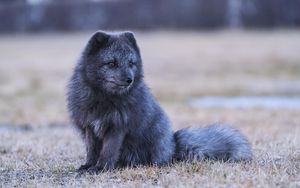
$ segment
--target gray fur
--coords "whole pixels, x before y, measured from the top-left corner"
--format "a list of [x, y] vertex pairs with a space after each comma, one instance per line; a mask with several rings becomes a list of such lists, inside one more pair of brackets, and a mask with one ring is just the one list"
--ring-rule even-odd
[[203, 160], [207, 159], [229, 161], [234, 161], [251, 160], [252, 156], [251, 148], [249, 143], [247, 139], [237, 130], [227, 126], [221, 126], [216, 124], [204, 128], [186, 129], [179, 130], [175, 134], [176, 147], [176, 151], [175, 158], [179, 160]]
[[[217, 149], [224, 149], [221, 144], [216, 143], [218, 139], [207, 139], [200, 130], [197, 138], [197, 131], [191, 132], [186, 130], [181, 132], [177, 132], [175, 136], [176, 140], [180, 142], [180, 147], [176, 146], [173, 132], [171, 126], [167, 117], [147, 88], [143, 80], [143, 73], [142, 62], [139, 49], [136, 43], [134, 36], [131, 32], [115, 33], [106, 33], [98, 30], [90, 39], [84, 50], [81, 58], [75, 68], [68, 87], [68, 109], [70, 113], [70, 117], [75, 127], [79, 130], [86, 145], [87, 156], [86, 157], [86, 163], [80, 167], [80, 171], [98, 172], [101, 170], [110, 170], [118, 167], [155, 164], [160, 165], [169, 164], [174, 157], [176, 148], [178, 153], [183, 154], [178, 148], [186, 149], [184, 145], [192, 145], [186, 138], [189, 134], [195, 139], [195, 143], [199, 143], [199, 147], [203, 148], [203, 142], [207, 145], [207, 149], [211, 144], [209, 140], [214, 141], [213, 145], [218, 144]], [[239, 152], [239, 147], [244, 147], [245, 138], [237, 134], [230, 135], [225, 131], [224, 136], [235, 136], [231, 138], [237, 142], [231, 146], [238, 148], [230, 148], [231, 154], [237, 158], [245, 159]], [[222, 135], [222, 131], [218, 131], [214, 134], [209, 132], [208, 137], [220, 134]], [[217, 155], [211, 158], [219, 158]], [[213, 154], [218, 154], [215, 150]], [[240, 142], [242, 146], [237, 143]]]

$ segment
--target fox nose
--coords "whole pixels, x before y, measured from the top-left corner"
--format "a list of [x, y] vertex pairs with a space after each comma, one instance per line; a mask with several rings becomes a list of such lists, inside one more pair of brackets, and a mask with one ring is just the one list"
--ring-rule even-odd
[[133, 78], [127, 78], [126, 82], [129, 84], [131, 84], [133, 80], [131, 79]]

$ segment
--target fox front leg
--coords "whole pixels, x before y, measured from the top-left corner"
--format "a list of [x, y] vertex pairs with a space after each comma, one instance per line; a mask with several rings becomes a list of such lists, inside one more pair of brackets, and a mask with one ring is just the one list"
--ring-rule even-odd
[[85, 164], [81, 165], [79, 169], [76, 171], [80, 172], [83, 172], [90, 168], [91, 167], [96, 165], [99, 154], [101, 150], [102, 145], [102, 141], [97, 138], [94, 133], [90, 127], [87, 127], [85, 130], [85, 136], [84, 138], [86, 146], [86, 160]]
[[102, 171], [106, 171], [115, 169], [120, 155], [120, 151], [123, 143], [124, 137], [125, 136], [124, 131], [119, 131], [113, 130], [111, 131], [110, 131], [104, 136], [102, 149], [99, 155], [99, 157], [95, 166], [89, 168], [88, 171], [91, 174], [96, 174]]

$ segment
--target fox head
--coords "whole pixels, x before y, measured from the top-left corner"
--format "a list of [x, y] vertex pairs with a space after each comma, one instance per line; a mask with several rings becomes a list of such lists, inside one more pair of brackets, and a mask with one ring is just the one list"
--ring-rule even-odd
[[109, 94], [113, 94], [120, 95], [128, 93], [134, 87], [139, 83], [143, 76], [142, 63], [140, 53], [134, 36], [132, 32], [112, 33], [114, 34], [103, 32], [104, 31], [99, 31], [92, 35], [92, 36], [89, 40], [83, 54], [83, 67], [82, 72], [83, 76], [88, 83], [93, 87]]

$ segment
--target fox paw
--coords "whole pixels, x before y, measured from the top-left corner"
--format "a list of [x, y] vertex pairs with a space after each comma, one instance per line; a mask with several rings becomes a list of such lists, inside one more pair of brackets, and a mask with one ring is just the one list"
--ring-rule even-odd
[[96, 175], [100, 173], [101, 171], [102, 173], [103, 168], [97, 166], [93, 166], [89, 168], [85, 171], [88, 173], [92, 175]]
[[77, 170], [78, 173], [83, 173], [87, 171], [87, 170], [93, 166], [94, 165], [88, 164], [83, 164], [85, 165], [81, 165]]

